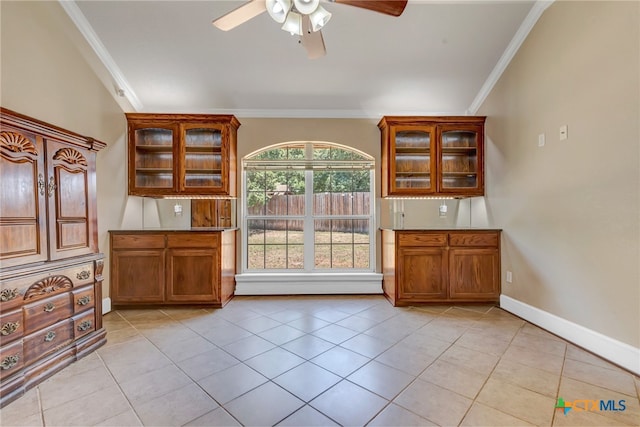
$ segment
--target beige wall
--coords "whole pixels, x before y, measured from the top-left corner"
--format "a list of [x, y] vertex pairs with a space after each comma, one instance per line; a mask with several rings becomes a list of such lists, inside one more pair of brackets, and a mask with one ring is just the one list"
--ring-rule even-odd
[[[639, 247], [640, 147], [640, 68], [640, 2], [574, 2], [556, 1], [542, 16], [477, 114], [487, 115], [487, 211], [492, 224], [504, 229], [502, 268], [513, 272], [513, 284], [503, 283], [503, 294], [633, 346], [640, 347], [640, 251]], [[569, 127], [569, 140], [559, 141], [559, 127], [565, 124]], [[546, 145], [538, 148], [538, 136], [546, 133]]]
[[[1, 47], [0, 101], [2, 106], [77, 133], [93, 137], [106, 143], [108, 147], [99, 152], [97, 157], [98, 215], [99, 248], [108, 256], [108, 235], [106, 230], [119, 227], [127, 191], [125, 139], [126, 123], [121, 109], [108, 88], [95, 72], [97, 60], [90, 64], [84, 56], [91, 50], [57, 2], [15, 2], [1, 1], [0, 5], [1, 21], [0, 31]], [[108, 296], [108, 260], [105, 260], [103, 293]]]

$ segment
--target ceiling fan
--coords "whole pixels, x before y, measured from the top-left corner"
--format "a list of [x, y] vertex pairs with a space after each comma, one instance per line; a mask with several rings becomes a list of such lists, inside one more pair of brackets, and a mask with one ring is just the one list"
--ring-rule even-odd
[[[282, 25], [282, 29], [294, 35], [300, 36], [300, 42], [307, 52], [308, 58], [313, 59], [326, 55], [326, 50], [321, 30], [331, 17], [330, 13], [320, 5], [321, 0], [251, 0], [226, 14], [214, 20], [212, 24], [221, 30], [228, 31], [238, 26], [260, 14], [267, 11], [274, 20]], [[322, 0], [370, 10], [397, 17], [403, 13], [408, 0]]]

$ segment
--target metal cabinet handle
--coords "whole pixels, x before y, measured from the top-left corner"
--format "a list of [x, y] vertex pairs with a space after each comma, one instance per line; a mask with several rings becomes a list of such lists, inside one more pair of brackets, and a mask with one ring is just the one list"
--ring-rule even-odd
[[56, 188], [56, 184], [53, 176], [52, 175], [49, 179], [48, 185], [47, 189], [48, 188], [47, 192], [49, 197], [51, 197], [54, 193]]
[[54, 340], [56, 336], [56, 333], [52, 331], [48, 331], [44, 338], [45, 343], [46, 342], [50, 342]]
[[46, 188], [44, 176], [41, 174], [39, 174], [38, 177], [38, 187], [40, 195], [44, 196], [45, 194]]
[[83, 296], [77, 300], [77, 304], [81, 306], [87, 305], [91, 300], [91, 297], [89, 296]]
[[12, 289], [5, 289], [1, 291], [0, 292], [0, 301], [3, 302], [9, 301], [16, 298], [18, 295], [18, 290], [19, 289], [16, 288]]
[[0, 335], [5, 336], [9, 335], [13, 333], [17, 330], [20, 325], [20, 322], [8, 322], [3, 325], [0, 329]]
[[83, 321], [77, 326], [78, 331], [85, 331], [91, 328], [92, 326], [92, 321]]
[[3, 370], [7, 370], [12, 368], [19, 362], [20, 358], [21, 357], [17, 354], [15, 355], [9, 356], [4, 359], [0, 363], [0, 369]]
[[52, 303], [47, 303], [44, 307], [44, 311], [47, 312], [51, 312], [57, 307]]

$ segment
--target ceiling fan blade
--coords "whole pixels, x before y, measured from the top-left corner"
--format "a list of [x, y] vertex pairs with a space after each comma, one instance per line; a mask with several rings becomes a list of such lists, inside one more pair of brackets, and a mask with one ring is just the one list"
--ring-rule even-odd
[[348, 5], [366, 9], [393, 16], [400, 16], [403, 12], [407, 4], [408, 0], [330, 0], [336, 3]]
[[307, 52], [308, 59], [316, 59], [326, 55], [326, 50], [321, 30], [316, 31], [312, 31], [311, 23], [308, 15], [303, 15], [302, 20], [303, 33], [300, 39], [301, 43]]
[[238, 26], [260, 14], [266, 11], [266, 0], [251, 0], [251, 1], [214, 20], [211, 24], [224, 31], [228, 31]]

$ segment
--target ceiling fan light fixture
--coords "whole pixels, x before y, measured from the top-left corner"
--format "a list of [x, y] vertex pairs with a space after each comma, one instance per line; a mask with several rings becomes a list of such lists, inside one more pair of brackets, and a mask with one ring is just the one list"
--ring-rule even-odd
[[312, 30], [315, 32], [319, 30], [327, 24], [331, 17], [333, 15], [321, 6], [318, 6], [316, 10], [312, 13], [311, 13], [309, 17], [311, 22]]
[[282, 27], [283, 30], [288, 32], [294, 35], [302, 35], [302, 16], [298, 13], [293, 11], [288, 14], [284, 23]]
[[276, 22], [281, 23], [285, 22], [292, 5], [290, 0], [266, 0], [266, 7], [269, 14]]
[[298, 12], [304, 15], [308, 15], [314, 12], [319, 6], [320, 0], [294, 0], [295, 7]]

